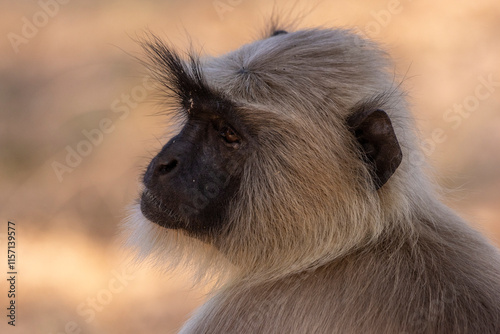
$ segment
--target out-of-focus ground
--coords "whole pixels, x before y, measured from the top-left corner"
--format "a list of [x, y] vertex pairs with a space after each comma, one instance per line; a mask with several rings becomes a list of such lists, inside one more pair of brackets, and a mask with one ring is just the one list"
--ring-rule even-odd
[[[253, 39], [273, 9], [270, 1], [70, 1], [54, 6], [55, 0], [36, 1], [1, 1], [0, 40], [0, 264], [2, 270], [0, 292], [0, 333], [78, 333], [78, 327], [84, 333], [173, 333], [204, 298], [202, 288], [192, 289], [186, 275], [164, 276], [146, 268], [134, 269], [123, 264], [125, 257], [115, 237], [127, 206], [136, 197], [138, 176], [148, 160], [164, 141], [165, 120], [152, 115], [159, 110], [146, 101], [152, 98], [151, 92], [141, 88], [145, 72], [130, 55], [140, 52], [132, 38], [147, 29], [164, 36], [181, 48], [189, 47], [188, 33], [205, 53], [221, 54]], [[444, 200], [484, 232], [495, 244], [500, 245], [500, 5], [497, 0], [461, 1], [442, 0], [342, 1], [324, 0], [306, 16], [300, 26], [350, 26], [383, 43], [395, 61], [397, 76], [407, 75], [403, 86], [410, 90], [410, 98], [428, 158], [434, 168], [435, 179], [444, 189]], [[6, 324], [7, 290], [6, 279], [6, 235], [8, 218], [17, 224], [17, 325], [14, 329]], [[88, 154], [71, 162], [74, 166], [62, 173], [60, 182], [53, 167], [54, 162], [64, 163], [69, 150], [79, 148]], [[99, 128], [101, 120], [108, 118], [108, 131], [90, 147], [83, 147], [84, 132]], [[310, 4], [299, 1], [295, 12], [311, 8]], [[127, 115], [123, 108], [125, 94], [131, 96]], [[455, 105], [464, 105], [463, 113], [449, 112]], [[289, 8], [285, 1], [276, 1], [276, 8]]]

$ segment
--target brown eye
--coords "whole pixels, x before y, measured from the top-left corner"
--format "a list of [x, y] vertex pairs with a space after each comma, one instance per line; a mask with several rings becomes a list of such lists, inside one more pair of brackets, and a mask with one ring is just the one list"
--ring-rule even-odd
[[228, 143], [231, 144], [238, 144], [240, 141], [240, 139], [236, 133], [229, 127], [223, 127], [220, 132], [221, 137]]

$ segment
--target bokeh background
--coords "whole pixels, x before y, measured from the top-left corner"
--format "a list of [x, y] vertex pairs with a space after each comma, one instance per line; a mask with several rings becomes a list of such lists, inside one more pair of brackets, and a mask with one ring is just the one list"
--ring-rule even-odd
[[[120, 222], [126, 215], [126, 207], [136, 198], [139, 174], [157, 149], [165, 142], [165, 120], [155, 114], [160, 110], [151, 102], [153, 94], [144, 83], [145, 71], [133, 58], [141, 51], [133, 39], [148, 29], [166, 38], [182, 49], [189, 46], [189, 35], [203, 53], [222, 54], [257, 37], [274, 7], [285, 12], [290, 11], [291, 1], [242, 0], [84, 1], [76, 0], [0, 1], [0, 260], [2, 271], [0, 282], [0, 333], [174, 333], [194, 308], [203, 302], [206, 294], [202, 287], [192, 288], [187, 274], [163, 275], [147, 267], [138, 268], [127, 266], [126, 255], [116, 237]], [[307, 14], [298, 26], [347, 26], [382, 43], [394, 59], [396, 77], [405, 76], [404, 87], [410, 91], [409, 97], [424, 145], [424, 151], [433, 168], [434, 179], [443, 189], [444, 200], [489, 237], [495, 245], [500, 245], [500, 4], [497, 0], [462, 1], [453, 0], [325, 0], [316, 4], [298, 0], [292, 13]], [[17, 327], [7, 326], [6, 242], [7, 220], [14, 220], [17, 230]], [[79, 159], [67, 152], [78, 149], [86, 154]], [[85, 145], [86, 133], [94, 134], [92, 146]]]

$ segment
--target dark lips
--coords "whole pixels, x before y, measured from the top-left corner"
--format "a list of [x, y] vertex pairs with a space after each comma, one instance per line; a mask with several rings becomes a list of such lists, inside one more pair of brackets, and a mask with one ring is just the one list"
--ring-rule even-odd
[[160, 201], [152, 195], [150, 191], [146, 189], [141, 196], [141, 201], [140, 206], [142, 214], [150, 221], [159, 225], [163, 227], [170, 228], [179, 228], [180, 222], [180, 218], [175, 215], [172, 211], [173, 210], [163, 207]]

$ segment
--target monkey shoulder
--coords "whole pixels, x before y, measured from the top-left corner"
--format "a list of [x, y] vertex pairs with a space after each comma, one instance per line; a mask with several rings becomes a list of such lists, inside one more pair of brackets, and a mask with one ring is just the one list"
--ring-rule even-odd
[[[292, 275], [278, 280], [247, 286], [237, 283], [222, 290], [201, 307], [180, 333], [288, 333], [292, 334], [307, 333], [477, 333], [496, 333], [500, 328], [500, 309], [496, 300], [500, 297], [500, 275], [498, 271], [490, 274], [491, 281], [479, 282], [472, 277], [472, 270], [483, 270], [480, 264], [457, 266], [457, 260], [446, 261], [450, 256], [437, 241], [423, 236], [418, 246], [409, 244], [395, 245], [391, 244], [355, 253], [313, 271]], [[455, 256], [467, 257], [466, 253]]]

